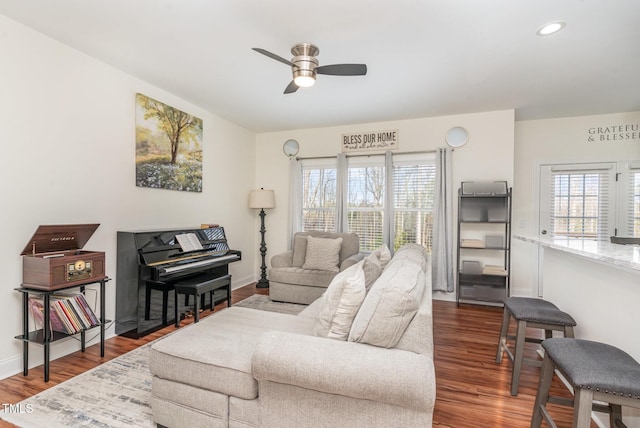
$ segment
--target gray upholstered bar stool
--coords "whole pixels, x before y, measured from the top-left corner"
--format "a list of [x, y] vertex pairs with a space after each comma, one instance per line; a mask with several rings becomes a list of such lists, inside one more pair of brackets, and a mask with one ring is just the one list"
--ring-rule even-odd
[[[572, 400], [550, 397], [549, 391], [556, 368], [574, 388], [574, 402], [573, 428], [589, 428], [592, 410], [609, 412], [610, 416], [610, 427], [626, 427], [622, 422], [621, 406], [640, 408], [640, 364], [624, 351], [607, 344], [584, 340], [568, 338], [554, 338], [543, 341], [542, 345], [545, 351], [540, 380], [532, 415], [531, 428], [540, 428], [543, 416], [549, 426], [556, 426], [546, 408], [546, 402], [572, 404]], [[594, 400], [609, 404], [607, 405], [593, 405]]]
[[[525, 336], [527, 327], [532, 328], [544, 329], [546, 338], [552, 338], [552, 331], [562, 331], [565, 337], [574, 337], [573, 328], [576, 324], [575, 320], [568, 314], [562, 311], [552, 303], [539, 298], [511, 297], [505, 301], [502, 325], [495, 363], [501, 364], [503, 355], [505, 351], [513, 363], [510, 395], [517, 395], [520, 373], [523, 364], [541, 367], [541, 360], [524, 359], [524, 342], [541, 343], [542, 339]], [[517, 322], [516, 335], [512, 336], [507, 335], [511, 316]], [[508, 340], [515, 340], [515, 345], [513, 353], [508, 346]]]

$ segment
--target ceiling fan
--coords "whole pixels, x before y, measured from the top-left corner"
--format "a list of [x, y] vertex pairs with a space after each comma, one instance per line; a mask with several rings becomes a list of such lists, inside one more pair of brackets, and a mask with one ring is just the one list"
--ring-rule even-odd
[[284, 94], [295, 93], [299, 87], [311, 87], [315, 82], [317, 74], [333, 75], [340, 76], [353, 76], [366, 75], [368, 67], [364, 64], [337, 64], [320, 66], [316, 57], [319, 53], [318, 47], [309, 43], [300, 43], [295, 45], [291, 48], [291, 52], [294, 56], [290, 61], [275, 54], [260, 48], [251, 48], [255, 51], [292, 67], [293, 79], [284, 91]]

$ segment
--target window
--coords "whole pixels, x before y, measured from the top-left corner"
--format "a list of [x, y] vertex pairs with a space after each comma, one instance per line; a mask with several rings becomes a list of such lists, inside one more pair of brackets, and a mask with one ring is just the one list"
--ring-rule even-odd
[[319, 164], [304, 166], [303, 164], [302, 175], [303, 194], [302, 207], [302, 219], [303, 231], [311, 230], [332, 231], [336, 231], [336, 168], [335, 161], [331, 164]]
[[349, 158], [347, 194], [347, 217], [348, 231], [357, 233], [360, 238], [360, 247], [362, 251], [372, 251], [381, 246], [383, 242], [385, 209], [385, 174], [384, 157], [380, 156]]
[[542, 234], [554, 237], [602, 240], [607, 242], [611, 236], [640, 236], [640, 163], [629, 162], [555, 165], [542, 165], [541, 170], [540, 229]]
[[617, 235], [631, 237], [640, 237], [640, 162], [635, 161], [633, 162], [622, 162], [619, 167], [619, 171], [620, 203], [621, 207], [618, 219], [618, 231]]
[[[338, 190], [336, 160], [321, 165], [312, 160], [303, 161], [303, 195], [302, 214], [304, 230], [321, 230], [328, 231], [345, 230], [359, 234], [361, 250], [366, 252], [375, 250], [383, 243], [396, 249], [407, 243], [417, 243], [424, 246], [430, 253], [432, 232], [435, 173], [435, 154], [392, 155], [392, 166], [385, 165], [385, 157], [380, 155], [349, 157], [344, 186], [344, 204], [338, 204]], [[337, 210], [344, 205], [344, 215], [339, 217]], [[339, 218], [344, 218], [344, 224], [337, 224]], [[387, 168], [391, 168], [391, 173], [387, 174]]]
[[394, 248], [397, 249], [407, 243], [418, 243], [431, 252], [434, 196], [435, 188], [435, 164], [426, 159], [412, 158], [406, 155], [399, 155], [393, 158], [393, 167], [394, 233]]
[[631, 174], [630, 178], [632, 190], [629, 195], [631, 199], [631, 209], [629, 213], [630, 224], [629, 227], [632, 236], [636, 237], [640, 237], [640, 171], [635, 171]]

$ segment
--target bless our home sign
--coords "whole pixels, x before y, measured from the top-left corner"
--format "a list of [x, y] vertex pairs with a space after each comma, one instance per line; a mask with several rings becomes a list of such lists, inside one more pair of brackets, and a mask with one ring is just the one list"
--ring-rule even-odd
[[389, 150], [398, 149], [399, 145], [399, 132], [396, 128], [395, 130], [391, 130], [373, 131], [357, 133], [342, 134], [341, 138], [342, 152], [348, 152], [372, 150]]

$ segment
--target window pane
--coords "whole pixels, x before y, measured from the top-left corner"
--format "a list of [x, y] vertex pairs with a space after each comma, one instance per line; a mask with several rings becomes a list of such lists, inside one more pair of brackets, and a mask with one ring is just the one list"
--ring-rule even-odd
[[377, 166], [375, 167], [367, 167], [349, 168], [348, 177], [348, 207], [352, 208], [375, 207], [382, 208], [384, 203], [384, 196], [385, 178], [384, 167]]
[[348, 171], [347, 216], [349, 231], [359, 234], [361, 251], [372, 251], [383, 244], [383, 230], [385, 183], [385, 168], [381, 166], [366, 166], [350, 167]]
[[393, 175], [394, 223], [394, 240], [393, 245], [396, 250], [406, 243], [416, 243], [424, 246], [430, 254], [431, 248], [433, 217], [432, 213], [433, 209], [435, 182], [435, 165], [430, 162], [394, 165]]
[[595, 239], [608, 239], [607, 224], [607, 201], [606, 191], [602, 191], [606, 184], [606, 174], [594, 173], [585, 173], [577, 171], [576, 173], [556, 173], [553, 178], [552, 199], [552, 214], [553, 236]]
[[307, 231], [312, 230], [326, 231], [331, 232], [335, 231], [335, 210], [303, 210], [303, 230]]
[[376, 211], [354, 210], [348, 213], [349, 232], [357, 233], [360, 239], [360, 250], [367, 252], [375, 250], [383, 244], [383, 211]]
[[395, 232], [394, 249], [398, 249], [403, 245], [409, 243], [416, 243], [422, 245], [431, 253], [432, 245], [432, 235], [433, 217], [432, 212], [396, 212], [394, 224], [395, 228]]
[[640, 172], [633, 172], [631, 176], [632, 190], [631, 194], [632, 202], [632, 207], [631, 220], [633, 225], [631, 229], [634, 237], [640, 237]]
[[303, 201], [302, 222], [304, 231], [315, 230], [335, 232], [336, 228], [335, 222], [336, 216], [335, 208], [336, 206], [336, 168], [303, 168]]

